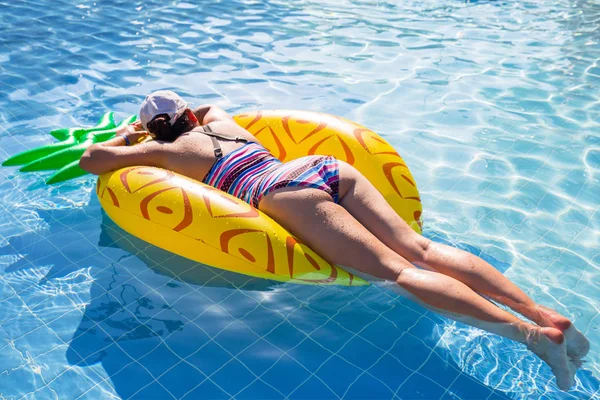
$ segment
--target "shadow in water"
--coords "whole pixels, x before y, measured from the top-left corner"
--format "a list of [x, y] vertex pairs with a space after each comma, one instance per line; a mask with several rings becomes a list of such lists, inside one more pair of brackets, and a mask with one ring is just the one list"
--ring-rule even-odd
[[[129, 235], [113, 223], [101, 210], [97, 198], [93, 197], [86, 209], [36, 211], [48, 223], [49, 231], [10, 238], [9, 244], [0, 249], [0, 254], [20, 254], [19, 258], [5, 268], [6, 273], [44, 265], [48, 267], [40, 283], [63, 277], [90, 266], [91, 288], [81, 321], [69, 343], [66, 356], [69, 364], [84, 367], [100, 363], [110, 380], [98, 384], [122, 397], [156, 398], [181, 397], [187, 393], [192, 398], [228, 398], [233, 395], [261, 398], [306, 397], [391, 398], [396, 391], [403, 398], [439, 398], [448, 393], [477, 393], [487, 398], [492, 389], [461, 373], [451, 351], [437, 346], [443, 319], [377, 285], [353, 288], [295, 285], [253, 278], [205, 266], [172, 254]], [[508, 265], [488, 257], [472, 246], [460, 246], [482, 257], [504, 272]], [[432, 232], [425, 232], [429, 238], [450, 243], [449, 239]]]
[[[94, 196], [89, 206], [82, 210], [37, 211], [48, 223], [50, 231], [43, 234], [27, 234], [10, 239], [10, 244], [0, 249], [1, 254], [21, 254], [21, 258], [5, 268], [8, 272], [43, 265], [50, 266], [42, 282], [62, 277], [88, 266], [93, 281], [82, 318], [69, 343], [66, 355], [69, 364], [84, 367], [100, 363], [110, 380], [98, 383], [98, 376], [90, 377], [94, 382], [124, 398], [179, 398], [187, 394], [190, 398], [228, 398], [232, 397], [271, 398], [295, 397], [300, 398], [392, 398], [396, 392], [403, 398], [440, 398], [444, 395], [474, 393], [487, 397], [493, 392], [490, 388], [461, 373], [449, 351], [437, 346], [440, 336], [438, 327], [445, 320], [377, 285], [353, 288], [295, 285], [253, 278], [208, 267], [169, 253], [127, 234], [106, 217]], [[504, 270], [509, 266], [492, 260], [493, 264]], [[470, 251], [479, 254], [476, 248], [468, 247]]]
[[[279, 286], [278, 282], [254, 278], [209, 267], [178, 256], [151, 245], [123, 231], [102, 212], [101, 230], [98, 242], [99, 249], [117, 251], [95, 264], [89, 304], [85, 308], [84, 316], [70, 343], [67, 358], [72, 365], [84, 366], [101, 362], [118, 394], [126, 398], [134, 394], [148, 384], [155, 385], [162, 374], [180, 364], [191, 366], [186, 357], [201, 357], [208, 366], [217, 358], [221, 361], [234, 356], [215, 341], [215, 336], [234, 321], [228, 309], [235, 306], [234, 300], [244, 309], [254, 308], [257, 304], [252, 296], [239, 296], [240, 288], [246, 293], [269, 293]], [[164, 390], [151, 389], [138, 393], [141, 398], [169, 396]], [[172, 393], [179, 380], [168, 376], [158, 386]], [[195, 365], [195, 381], [200, 383], [205, 377]], [[194, 354], [202, 347], [202, 354]]]
[[[282, 398], [294, 393], [298, 397], [351, 397], [390, 398], [397, 389], [404, 396], [425, 398], [440, 397], [460, 373], [445, 350], [435, 348], [439, 338], [435, 328], [441, 319], [409, 301], [377, 287], [351, 288], [293, 285], [252, 278], [207, 267], [169, 253], [129, 235], [119, 228], [103, 214], [98, 247], [105, 249], [118, 249], [127, 252], [104, 266], [96, 265], [90, 303], [70, 345], [67, 356], [70, 363], [79, 367], [101, 362], [109, 377], [112, 387], [122, 397], [156, 398], [189, 396], [193, 398], [225, 398], [236, 395], [258, 398]], [[460, 380], [461, 385], [449, 391], [491, 394], [489, 388], [470, 378]]]
[[[63, 277], [89, 265], [93, 281], [83, 316], [69, 344], [66, 356], [70, 364], [83, 367], [100, 363], [110, 380], [99, 384], [123, 397], [157, 398], [189, 396], [193, 398], [228, 398], [235, 395], [257, 398], [307, 397], [390, 398], [397, 392], [403, 398], [440, 398], [445, 395], [503, 398], [521, 392], [524, 386], [503, 385], [495, 392], [480, 381], [495, 386], [515, 374], [532, 374], [538, 388], [525, 384], [534, 393], [549, 380], [549, 371], [540, 370], [535, 358], [528, 359], [535, 370], [524, 365], [507, 375], [509, 368], [497, 360], [523, 356], [525, 350], [502, 339], [487, 335], [477, 335], [460, 324], [455, 327], [455, 340], [439, 343], [441, 335], [447, 333], [448, 321], [377, 285], [353, 288], [294, 285], [253, 278], [205, 266], [164, 251], [124, 232], [102, 213], [95, 197], [85, 210], [37, 211], [48, 223], [50, 231], [43, 234], [32, 233], [11, 238], [0, 254], [20, 254], [19, 258], [5, 268], [7, 273], [44, 265], [50, 266], [41, 282]], [[469, 245], [457, 244], [439, 233], [426, 231], [426, 237], [462, 248], [485, 259], [503, 273], [509, 266]], [[578, 374], [582, 386], [575, 396], [586, 393], [597, 384], [586, 370]]]

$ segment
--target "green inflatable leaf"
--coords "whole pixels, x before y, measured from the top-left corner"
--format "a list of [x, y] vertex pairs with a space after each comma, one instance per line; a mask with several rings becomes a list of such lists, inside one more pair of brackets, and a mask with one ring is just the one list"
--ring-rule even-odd
[[70, 137], [63, 141], [25, 151], [16, 155], [11, 157], [2, 163], [2, 166], [16, 166], [26, 164], [32, 161], [56, 152], [69, 147], [73, 145], [77, 142], [74, 137]]
[[125, 119], [118, 124], [115, 128], [108, 130], [102, 130], [93, 132], [93, 137], [94, 143], [104, 142], [105, 141], [112, 138], [116, 133], [116, 131], [126, 126], [131, 124], [137, 120], [137, 116], [133, 115]]
[[81, 135], [87, 132], [110, 129], [115, 127], [116, 125], [113, 112], [106, 112], [103, 116], [99, 121], [97, 125], [91, 128], [84, 128], [80, 127], [74, 128], [63, 128], [51, 131], [50, 134], [58, 140], [64, 140], [70, 137], [74, 137], [78, 139]]
[[113, 111], [105, 113], [96, 126], [89, 128], [67, 128], [50, 131], [50, 134], [61, 141], [59, 142], [25, 151], [9, 158], [2, 163], [2, 166], [11, 166], [24, 165], [40, 158], [76, 144], [83, 135], [98, 131], [105, 131], [109, 129], [115, 128], [114, 115]]
[[68, 164], [63, 167], [46, 180], [45, 184], [53, 184], [61, 182], [82, 176], [89, 173], [79, 167], [79, 160], [76, 160]]
[[137, 117], [133, 115], [125, 119], [116, 125], [114, 119], [114, 113], [108, 111], [100, 120], [96, 126], [89, 128], [64, 128], [51, 131], [50, 134], [59, 140], [59, 142], [25, 151], [9, 158], [2, 163], [3, 166], [22, 166], [18, 171], [25, 172], [52, 170], [59, 170], [46, 181], [47, 185], [75, 178], [87, 174], [79, 166], [79, 160], [87, 148], [92, 144], [106, 141], [114, 137], [118, 130], [136, 121]]
[[53, 170], [61, 168], [72, 161], [79, 160], [81, 156], [85, 151], [93, 142], [90, 138], [84, 142], [61, 150], [31, 162], [27, 164], [19, 169], [20, 172], [28, 172], [49, 170]]

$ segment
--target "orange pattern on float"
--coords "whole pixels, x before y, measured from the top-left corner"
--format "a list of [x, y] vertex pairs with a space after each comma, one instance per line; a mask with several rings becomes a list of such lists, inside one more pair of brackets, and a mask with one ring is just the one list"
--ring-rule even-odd
[[[305, 284], [363, 285], [368, 283], [337, 266], [330, 264], [266, 215], [241, 200], [210, 186], [170, 171], [152, 167], [135, 166], [108, 173], [99, 177], [96, 192], [105, 211], [111, 219], [129, 233], [166, 250], [207, 265], [256, 277]], [[392, 206], [415, 230], [420, 231], [421, 206], [418, 192], [411, 174], [403, 161], [390, 145], [370, 130], [344, 119], [314, 112], [294, 111], [260, 111], [234, 117], [237, 123], [251, 132], [278, 158], [285, 161], [311, 154], [332, 155], [355, 166], [378, 188]]]

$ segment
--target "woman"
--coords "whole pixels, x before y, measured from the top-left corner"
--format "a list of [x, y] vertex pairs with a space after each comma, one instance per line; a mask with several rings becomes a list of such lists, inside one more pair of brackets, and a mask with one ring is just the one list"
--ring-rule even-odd
[[[247, 131], [239, 126], [221, 109], [208, 105], [191, 110], [178, 95], [170, 91], [158, 91], [148, 96], [141, 105], [140, 122], [124, 129], [112, 140], [92, 145], [81, 158], [80, 167], [96, 175], [131, 165], [145, 165], [165, 168], [209, 184], [245, 200], [271, 217], [331, 263], [341, 265], [370, 276], [393, 282], [395, 288], [424, 305], [446, 316], [523, 343], [551, 367], [560, 389], [567, 390], [574, 384], [574, 373], [589, 350], [589, 341], [566, 318], [555, 311], [537, 304], [494, 268], [480, 258], [461, 250], [433, 242], [414, 232], [393, 210], [373, 185], [349, 164], [330, 157], [318, 156], [306, 157], [283, 164], [276, 159]], [[531, 324], [501, 309], [480, 295], [486, 296], [509, 307], [537, 324]], [[129, 146], [147, 135], [155, 139], [136, 146]]]

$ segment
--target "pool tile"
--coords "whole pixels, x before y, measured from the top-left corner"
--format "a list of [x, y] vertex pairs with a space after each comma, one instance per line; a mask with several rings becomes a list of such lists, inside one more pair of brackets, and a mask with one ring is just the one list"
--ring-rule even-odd
[[180, 362], [158, 378], [158, 381], [168, 388], [171, 393], [177, 398], [180, 398], [188, 392], [192, 390], [201, 382], [206, 379], [206, 375], [202, 373], [196, 368], [188, 363], [184, 362]]
[[231, 323], [235, 321], [232, 317], [228, 315], [224, 310], [217, 305], [208, 305], [202, 313], [191, 320], [196, 325], [202, 328], [203, 331], [212, 338], [225, 328]]
[[166, 372], [166, 371], [182, 361], [181, 356], [170, 349], [163, 343], [159, 343], [155, 348], [143, 346], [146, 347], [145, 351], [147, 354], [140, 357], [131, 355], [145, 366], [154, 376], [158, 376]]
[[300, 385], [310, 376], [310, 372], [295, 360], [288, 355], [284, 355], [279, 361], [260, 378], [277, 389], [287, 396]]
[[[379, 315], [372, 311], [368, 310], [363, 307], [361, 308], [359, 302], [354, 302], [343, 308], [333, 317], [333, 321], [338, 323], [346, 329], [354, 333], [358, 333], [366, 327], [376, 321]], [[357, 310], [353, 305], [358, 306], [359, 312]]]
[[202, 346], [198, 351], [190, 355], [186, 359], [187, 361], [196, 366], [206, 375], [210, 375], [220, 368], [226, 363], [232, 359], [232, 355], [216, 343], [211, 341]]
[[110, 380], [106, 380], [102, 382], [98, 379], [97, 379], [94, 386], [89, 390], [81, 395], [80, 400], [92, 400], [108, 398], [114, 398], [119, 397], [115, 390]]
[[40, 392], [46, 392], [42, 386], [35, 383], [42, 377], [37, 373], [30, 366], [23, 363], [13, 365], [13, 367], [7, 370], [0, 371], [2, 374], [2, 395], [8, 398], [22, 396], [21, 389], [24, 385], [26, 385], [33, 390], [39, 389]]
[[288, 321], [301, 331], [307, 334], [309, 334], [323, 325], [326, 324], [329, 319], [327, 315], [322, 314], [312, 310], [308, 307], [303, 306], [303, 307], [298, 308], [288, 316]]
[[508, 400], [512, 398], [505, 394], [499, 391], [495, 391], [485, 400]]
[[446, 391], [440, 398], [440, 400], [463, 400], [459, 396], [455, 394], [450, 391]]
[[263, 374], [267, 369], [274, 365], [277, 361], [284, 353], [265, 340], [261, 339], [251, 345], [239, 354], [237, 356], [238, 359], [259, 376]]
[[80, 265], [82, 260], [88, 257], [90, 253], [95, 251], [95, 246], [86, 239], [81, 239], [81, 233], [74, 232], [72, 240], [63, 234], [55, 244], [60, 251], [67, 256], [69, 261], [77, 265]]
[[404, 365], [413, 370], [417, 370], [426, 360], [432, 350], [428, 348], [417, 338], [409, 334], [406, 334], [397, 342], [389, 352], [402, 361]]
[[381, 348], [385, 350], [388, 350], [392, 348], [394, 344], [405, 332], [399, 328], [387, 319], [380, 318], [377, 322], [366, 327], [360, 334], [362, 338], [376, 344]]
[[288, 351], [299, 343], [307, 336], [301, 332], [290, 323], [286, 321], [284, 321], [264, 337], [265, 339], [275, 346], [285, 351]]
[[418, 371], [424, 375], [427, 376], [444, 387], [448, 388], [460, 373], [461, 373], [455, 365], [454, 361], [445, 359], [443, 352], [446, 350], [434, 349], [429, 358]]
[[[27, 353], [29, 357], [35, 357], [47, 351], [48, 348], [55, 348], [61, 346], [66, 349], [67, 345], [58, 337], [56, 336], [52, 330], [45, 326], [42, 326], [29, 332], [22, 337], [14, 340], [14, 346], [24, 354]], [[40, 343], [44, 343], [44, 347], [37, 346]]]
[[162, 386], [157, 383], [153, 383], [148, 386], [142, 389], [138, 392], [127, 398], [134, 400], [159, 400], [168, 399], [172, 398], [172, 394], [171, 394]]
[[[74, 369], [66, 368], [52, 380], [45, 376], [45, 381], [49, 382], [48, 387], [56, 393], [71, 393], [73, 397], [77, 397], [91, 390], [97, 383], [101, 381], [103, 377], [97, 375], [95, 371], [91, 371], [83, 369]], [[35, 397], [44, 398], [40, 394]], [[45, 365], [53, 365], [49, 363]]]
[[297, 389], [293, 393], [289, 395], [289, 399], [298, 400], [318, 400], [335, 399], [339, 399], [338, 395], [337, 395], [320, 380], [314, 376], [304, 383]]
[[264, 301], [260, 304], [265, 308], [276, 312], [282, 317], [286, 318], [299, 307], [301, 303], [293, 294], [286, 290], [278, 290], [273, 292], [268, 301]]
[[[66, 356], [72, 349], [66, 345], [48, 348], [46, 352], [36, 357], [29, 366], [32, 370], [39, 368], [40, 374], [45, 382], [49, 382], [55, 379], [59, 380], [65, 373], [76, 381], [81, 379], [84, 375], [90, 379], [85, 379], [86, 381], [93, 382], [100, 380], [105, 374], [99, 374], [97, 370], [93, 368], [89, 369], [85, 368], [81, 369], [77, 368], [71, 369], [69, 361]], [[89, 388], [86, 382], [82, 382], [79, 386]], [[66, 385], [79, 385], [76, 383], [70, 382]], [[69, 372], [76, 372], [76, 374], [72, 374]], [[53, 368], [48, 368], [48, 366], [53, 366]], [[85, 367], [85, 364], [80, 365]]]
[[382, 381], [395, 392], [400, 385], [408, 378], [412, 371], [402, 364], [400, 361], [389, 354], [385, 354], [382, 358], [375, 363], [368, 371]]
[[316, 301], [320, 301], [320, 296], [325, 292], [330, 290], [329, 287], [314, 285], [288, 285], [286, 289], [301, 303], [306, 303]]
[[350, 339], [338, 353], [344, 359], [362, 369], [367, 369], [374, 365], [381, 356], [385, 353], [358, 336], [353, 337], [355, 338]]
[[[256, 378], [240, 361], [233, 359], [231, 361], [210, 376], [211, 380], [229, 393], [237, 393], [254, 381]], [[233, 380], [232, 377], [236, 377]]]
[[264, 336], [273, 330], [284, 321], [284, 318], [276, 312], [262, 308], [258, 308], [251, 312], [245, 317], [240, 320], [253, 331], [260, 336]]
[[33, 393], [29, 396], [24, 397], [22, 398], [35, 400], [38, 399], [49, 399], [56, 398], [56, 394], [53, 390], [46, 386], [41, 386], [43, 387], [40, 387]]
[[[40, 329], [45, 332], [52, 328], [45, 324], [43, 312], [44, 308], [53, 306], [51, 300], [45, 300], [34, 308], [27, 309], [27, 305], [21, 301], [17, 300], [12, 313], [13, 317], [6, 319], [1, 326], [0, 335], [13, 340], [20, 340], [19, 337], [23, 337]], [[7, 308], [11, 306], [6, 304], [2, 304], [3, 307]], [[0, 342], [0, 346], [4, 346], [6, 342]]]
[[208, 380], [201, 383], [185, 396], [181, 399], [192, 400], [200, 399], [213, 400], [227, 400], [231, 399], [232, 395], [227, 393], [221, 388], [214, 383]]
[[238, 399], [257, 400], [255, 399], [267, 400], [271, 400], [284, 399], [283, 395], [272, 387], [259, 380], [256, 380], [241, 392], [236, 395], [235, 398]]
[[[439, 335], [436, 329], [437, 323], [433, 321], [426, 316], [417, 320], [415, 325], [410, 328], [409, 333], [421, 340], [429, 347], [435, 347], [439, 339]], [[440, 323], [442, 322], [440, 319]]]
[[309, 335], [316, 342], [333, 352], [337, 352], [354, 334], [343, 328], [333, 321], [329, 321], [323, 326]]
[[410, 327], [416, 324], [419, 318], [422, 317], [423, 313], [415, 311], [413, 308], [409, 307], [405, 299], [403, 302], [402, 299], [394, 302], [395, 305], [381, 315], [386, 318], [398, 327], [403, 330], [405, 330]]
[[192, 323], [188, 323], [180, 329], [168, 335], [163, 339], [168, 347], [172, 349], [174, 353], [183, 358], [196, 351], [210, 340], [207, 334], [199, 327]]
[[[202, 294], [212, 301], [215, 304], [217, 304], [234, 294], [234, 290], [228, 290], [221, 287], [213, 287], [205, 286], [202, 290]], [[217, 279], [219, 278], [214, 278]]]
[[438, 399], [445, 393], [445, 389], [437, 384], [426, 378], [422, 375], [418, 373], [414, 373], [406, 382], [404, 382], [398, 391], [398, 396], [402, 398], [419, 399], [423, 399], [427, 400], [432, 399]]
[[234, 318], [238, 319], [242, 318], [250, 312], [259, 307], [259, 302], [251, 297], [247, 296], [241, 290], [236, 290], [232, 295], [228, 297], [219, 304], [224, 310]]
[[108, 375], [117, 389], [119, 395], [124, 398], [128, 398], [134, 395], [139, 390], [148, 385], [150, 385], [156, 380], [139, 364], [134, 362], [130, 364], [127, 360], [124, 365], [114, 358], [110, 362], [111, 365], [109, 369], [113, 369], [117, 372]]
[[465, 374], [460, 374], [448, 390], [462, 399], [467, 400], [475, 400], [479, 399], [486, 398], [492, 394], [493, 389], [486, 386]]
[[334, 356], [324, 363], [315, 373], [318, 377], [324, 381], [338, 396], [342, 396], [348, 386], [358, 377], [362, 370], [353, 366], [338, 356]]
[[391, 399], [394, 393], [379, 380], [374, 376], [367, 374], [363, 374], [347, 388], [347, 391], [344, 397], [346, 399], [367, 399], [371, 400], [380, 399]]
[[247, 327], [239, 321], [235, 321], [229, 325], [222, 331], [215, 336], [213, 339], [235, 355], [239, 353], [258, 340], [260, 338]]
[[288, 354], [311, 371], [317, 370], [333, 353], [320, 345], [311, 338], [307, 338], [294, 348], [288, 351]]
[[[54, 332], [60, 339], [66, 343], [70, 342], [76, 332], [83, 315], [83, 309], [79, 308], [73, 308], [73, 302], [58, 307], [54, 312], [36, 312], [37, 317], [46, 321], [46, 326]], [[53, 297], [57, 300], [60, 296], [57, 295]], [[56, 301], [54, 306], [56, 307]]]

